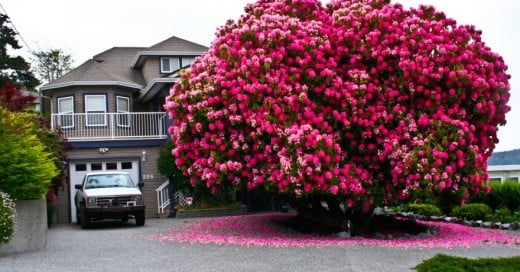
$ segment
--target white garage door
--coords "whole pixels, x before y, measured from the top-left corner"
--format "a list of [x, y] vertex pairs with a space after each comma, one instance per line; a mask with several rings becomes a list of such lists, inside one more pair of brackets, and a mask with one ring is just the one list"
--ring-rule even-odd
[[76, 206], [74, 201], [74, 197], [76, 190], [74, 187], [75, 184], [81, 184], [83, 178], [87, 172], [103, 171], [107, 170], [120, 171], [124, 171], [129, 173], [135, 183], [140, 182], [139, 175], [138, 160], [111, 160], [109, 161], [101, 161], [91, 162], [77, 161], [69, 163], [70, 183], [70, 190], [71, 208], [70, 210], [71, 214], [72, 222], [77, 222], [76, 213]]

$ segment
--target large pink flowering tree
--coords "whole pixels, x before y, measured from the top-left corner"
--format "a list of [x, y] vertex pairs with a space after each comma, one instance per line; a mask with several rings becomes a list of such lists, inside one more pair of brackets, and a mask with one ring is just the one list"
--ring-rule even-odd
[[246, 13], [236, 22], [230, 21], [218, 30], [216, 39], [208, 51], [183, 73], [181, 81], [173, 87], [165, 105], [174, 123], [170, 129], [175, 146], [173, 152], [177, 164], [193, 183], [203, 183], [216, 192], [224, 187], [247, 185], [248, 190], [262, 186], [272, 191], [287, 195], [299, 212], [323, 221], [323, 216], [345, 220], [356, 214], [367, 214], [373, 207], [407, 200], [419, 191], [434, 195], [457, 192], [464, 196], [481, 191], [487, 178], [487, 160], [497, 142], [497, 127], [504, 124], [509, 96], [507, 68], [502, 58], [487, 47], [473, 26], [461, 26], [433, 8], [424, 6], [408, 10], [384, 0], [336, 0], [324, 7], [318, 0], [261, 0], [245, 8]]

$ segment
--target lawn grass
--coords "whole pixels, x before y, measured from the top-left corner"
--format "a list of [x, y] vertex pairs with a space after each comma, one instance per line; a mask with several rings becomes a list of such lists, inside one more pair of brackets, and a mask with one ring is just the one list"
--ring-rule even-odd
[[520, 256], [518, 256], [507, 258], [493, 258], [469, 259], [467, 258], [450, 256], [442, 254], [439, 254], [429, 259], [418, 265], [414, 268], [419, 272], [451, 271], [458, 272], [467, 272], [465, 271], [478, 272], [490, 271], [497, 272], [505, 272], [520, 271]]

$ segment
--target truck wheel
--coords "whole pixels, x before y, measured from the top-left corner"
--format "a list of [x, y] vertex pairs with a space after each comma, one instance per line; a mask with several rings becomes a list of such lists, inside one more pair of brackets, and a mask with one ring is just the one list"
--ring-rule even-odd
[[91, 220], [87, 212], [85, 207], [82, 207], [81, 210], [81, 225], [83, 229], [87, 229], [89, 228], [91, 224]]
[[143, 211], [136, 213], [135, 216], [136, 225], [139, 226], [143, 226], [145, 223], [145, 212]]
[[80, 212], [78, 208], [76, 208], [76, 217], [77, 221], [76, 223], [81, 225], [81, 217]]

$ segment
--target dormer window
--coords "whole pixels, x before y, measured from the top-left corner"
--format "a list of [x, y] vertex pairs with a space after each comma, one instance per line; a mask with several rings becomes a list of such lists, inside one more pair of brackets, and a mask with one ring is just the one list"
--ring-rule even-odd
[[165, 57], [161, 58], [161, 73], [171, 73], [176, 71], [182, 68], [186, 67], [190, 65], [195, 61], [195, 57], [191, 56], [184, 56], [180, 57]]
[[164, 57], [162, 58], [161, 59], [161, 73], [171, 73], [179, 69], [180, 67], [179, 57]]
[[190, 65], [195, 61], [195, 57], [182, 57], [181, 60], [182, 63], [181, 64], [182, 67], [185, 67]]

